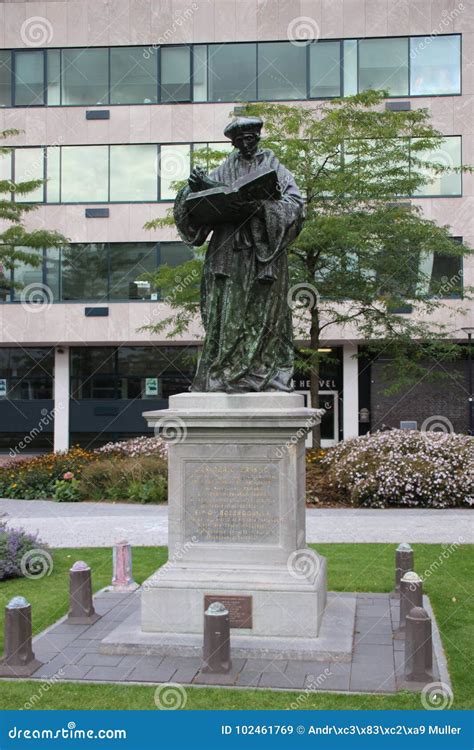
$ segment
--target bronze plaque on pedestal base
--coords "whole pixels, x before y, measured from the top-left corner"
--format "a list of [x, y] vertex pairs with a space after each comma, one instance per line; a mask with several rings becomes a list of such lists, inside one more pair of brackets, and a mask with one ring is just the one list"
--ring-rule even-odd
[[246, 595], [228, 595], [206, 594], [204, 597], [204, 611], [206, 611], [211, 603], [216, 602], [220, 602], [229, 610], [230, 628], [241, 628], [252, 629], [252, 596]]

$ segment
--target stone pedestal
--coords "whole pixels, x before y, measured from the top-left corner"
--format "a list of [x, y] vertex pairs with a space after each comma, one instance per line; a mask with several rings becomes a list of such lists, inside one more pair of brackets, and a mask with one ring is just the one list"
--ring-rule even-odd
[[157, 634], [166, 654], [166, 635], [203, 635], [203, 613], [212, 601], [221, 601], [229, 611], [232, 643], [240, 635], [264, 648], [266, 638], [288, 639], [288, 646], [295, 639], [307, 639], [311, 651], [311, 640], [317, 638], [326, 601], [326, 560], [305, 547], [305, 435], [323, 411], [305, 408], [302, 394], [268, 393], [240, 394], [208, 393], [185, 393], [170, 397], [169, 410], [149, 412], [144, 415], [150, 425], [167, 440], [169, 448], [169, 561], [142, 585], [141, 631], [145, 634]]

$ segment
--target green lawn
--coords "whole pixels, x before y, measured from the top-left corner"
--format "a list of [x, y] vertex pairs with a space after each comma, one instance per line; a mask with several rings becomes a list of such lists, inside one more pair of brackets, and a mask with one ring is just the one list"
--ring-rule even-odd
[[[429, 594], [443, 638], [455, 694], [453, 708], [462, 709], [472, 708], [472, 696], [474, 692], [474, 676], [470, 665], [471, 645], [474, 641], [473, 619], [470, 615], [474, 561], [471, 547], [448, 548], [444, 545], [415, 545], [416, 570], [425, 577], [425, 591]], [[50, 576], [37, 580], [18, 579], [0, 583], [0, 615], [2, 619], [4, 606], [13, 595], [24, 595], [32, 603], [34, 633], [40, 631], [66, 613], [68, 600], [68, 569], [75, 560], [84, 559], [92, 566], [95, 591], [111, 582], [111, 549], [53, 549], [54, 569]], [[394, 545], [376, 544], [320, 544], [316, 549], [328, 558], [329, 586], [331, 590], [388, 592], [392, 589]], [[44, 693], [35, 708], [44, 709], [154, 709], [154, 686], [146, 687], [111, 685], [68, 684], [56, 684]], [[196, 688], [187, 688], [186, 709], [287, 709], [295, 699], [296, 693], [252, 690]], [[422, 709], [419, 696], [408, 693], [386, 696], [340, 695], [328, 693], [312, 693], [300, 708], [311, 709]], [[19, 709], [38, 689], [38, 684], [30, 681], [0, 681], [0, 709]], [[134, 548], [134, 577], [140, 583], [166, 559], [166, 548]], [[3, 619], [0, 626], [3, 633]]]

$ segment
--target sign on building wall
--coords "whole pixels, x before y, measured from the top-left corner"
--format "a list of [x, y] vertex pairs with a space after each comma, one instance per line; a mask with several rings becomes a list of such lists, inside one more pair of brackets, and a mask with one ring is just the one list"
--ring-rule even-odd
[[156, 378], [145, 378], [145, 395], [151, 397], [156, 396], [154, 397], [159, 397], [159, 379], [155, 377]]

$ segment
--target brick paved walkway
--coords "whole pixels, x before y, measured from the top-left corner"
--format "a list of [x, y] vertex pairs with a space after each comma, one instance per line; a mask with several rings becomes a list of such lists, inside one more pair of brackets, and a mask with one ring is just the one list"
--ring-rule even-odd
[[[171, 682], [183, 685], [208, 685], [301, 690], [391, 693], [401, 689], [420, 690], [424, 686], [418, 683], [405, 683], [403, 679], [404, 640], [393, 640], [393, 632], [398, 623], [399, 602], [384, 594], [358, 594], [352, 662], [266, 660], [262, 659], [234, 659], [231, 672], [225, 675], [205, 674], [200, 671], [201, 660], [195, 657], [127, 655], [111, 655], [98, 653], [101, 640], [128, 617], [138, 615], [140, 597], [136, 594], [120, 594], [100, 591], [95, 598], [95, 608], [102, 618], [92, 625], [69, 625], [64, 619], [34, 638], [35, 656], [44, 663], [34, 674], [32, 678], [95, 682], [148, 683], [158, 684]], [[441, 679], [449, 683], [440, 642], [434, 637], [435, 652], [433, 681]]]

